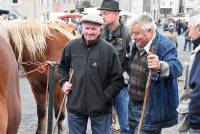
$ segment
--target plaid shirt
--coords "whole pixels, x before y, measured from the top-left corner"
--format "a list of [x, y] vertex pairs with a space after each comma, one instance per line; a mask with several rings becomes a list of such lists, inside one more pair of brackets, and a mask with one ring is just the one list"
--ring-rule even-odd
[[134, 56], [132, 61], [130, 65], [130, 79], [129, 90], [129, 94], [133, 101], [140, 102], [142, 102], [144, 98], [146, 82], [145, 72], [146, 70], [146, 65], [147, 55], [144, 49], [140, 51], [141, 50], [137, 49], [136, 54]]

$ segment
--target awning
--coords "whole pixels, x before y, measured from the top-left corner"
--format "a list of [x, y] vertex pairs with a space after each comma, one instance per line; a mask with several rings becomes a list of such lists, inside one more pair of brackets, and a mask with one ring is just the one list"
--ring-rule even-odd
[[77, 13], [68, 13], [70, 14], [63, 15], [58, 17], [58, 19], [63, 19], [61, 20], [68, 18], [80, 18], [84, 15], [83, 14]]

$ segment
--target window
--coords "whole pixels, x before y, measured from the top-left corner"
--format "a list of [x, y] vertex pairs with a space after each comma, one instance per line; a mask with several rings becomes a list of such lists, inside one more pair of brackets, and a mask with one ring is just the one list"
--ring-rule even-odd
[[49, 4], [48, 1], [49, 0], [40, 0], [40, 5], [43, 6], [47, 6]]
[[43, 0], [40, 0], [40, 4], [42, 7], [43, 3], [44, 5]]
[[162, 6], [165, 6], [165, 1], [162, 1]]
[[53, 0], [54, 4], [59, 4], [61, 1], [62, 0]]
[[14, 3], [16, 4], [20, 2], [17, 0], [13, 0], [13, 4]]
[[93, 6], [95, 4], [95, 0], [92, 0], [91, 3]]
[[61, 3], [61, 0], [56, 0], [56, 3], [59, 4]]
[[170, 6], [173, 6], [173, 1], [170, 1]]
[[46, 7], [48, 4], [48, 0], [43, 0], [43, 3]]

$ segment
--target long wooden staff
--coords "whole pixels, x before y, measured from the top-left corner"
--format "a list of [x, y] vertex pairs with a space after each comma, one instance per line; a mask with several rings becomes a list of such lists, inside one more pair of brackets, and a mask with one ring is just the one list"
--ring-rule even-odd
[[[59, 110], [58, 116], [57, 117], [55, 126], [52, 132], [52, 134], [54, 134], [56, 129], [57, 125], [61, 112], [63, 106], [65, 102], [66, 98], [67, 95], [65, 93], [62, 101], [61, 106]], [[73, 70], [71, 70], [70, 77], [68, 82], [71, 83], [72, 78], [73, 74]]]
[[[147, 83], [146, 84], [145, 93], [143, 105], [142, 110], [140, 121], [138, 127], [138, 129], [137, 134], [141, 134], [141, 129], [143, 124], [145, 113], [146, 108], [149, 95], [151, 81], [152, 73], [152, 69], [150, 69], [148, 75]], [[152, 48], [152, 53], [155, 54], [155, 48]]]

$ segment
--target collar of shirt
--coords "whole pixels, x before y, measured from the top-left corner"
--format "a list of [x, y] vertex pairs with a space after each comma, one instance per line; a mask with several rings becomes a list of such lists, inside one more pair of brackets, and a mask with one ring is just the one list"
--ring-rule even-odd
[[91, 41], [86, 41], [85, 37], [84, 36], [83, 34], [81, 37], [82, 38], [81, 43], [82, 43], [86, 46], [89, 47], [96, 46], [94, 45], [98, 44], [99, 40], [100, 40], [100, 36], [98, 36], [95, 40]]
[[190, 57], [190, 61], [193, 63], [195, 56], [196, 55], [199, 50], [200, 52], [200, 45], [197, 47], [191, 52]]
[[144, 48], [147, 53], [149, 53], [151, 45], [156, 36], [156, 32], [155, 32], [152, 38], [149, 42]]
[[106, 29], [106, 36], [109, 37], [109, 41], [110, 40], [114, 37], [112, 36], [119, 37], [120, 35], [121, 29], [121, 25], [123, 24], [121, 24], [118, 26], [117, 27], [114, 31], [110, 31], [107, 24]]

